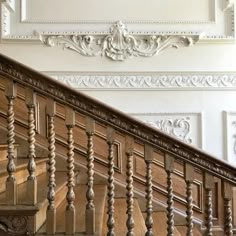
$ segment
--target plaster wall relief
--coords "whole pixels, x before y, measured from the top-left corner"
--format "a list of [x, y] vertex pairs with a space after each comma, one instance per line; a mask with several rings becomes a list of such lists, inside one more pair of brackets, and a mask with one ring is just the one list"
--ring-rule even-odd
[[136, 118], [140, 119], [151, 126], [156, 128], [182, 141], [200, 148], [203, 148], [202, 137], [202, 114], [200, 113], [132, 113], [131, 115], [135, 117]]
[[145, 35], [141, 36], [137, 35], [131, 35], [128, 30], [127, 26], [120, 21], [119, 21], [113, 25], [110, 30], [110, 34], [104, 36], [98, 35], [78, 35], [74, 34], [70, 35], [41, 35], [41, 41], [48, 46], [62, 45], [63, 48], [69, 49], [74, 51], [82, 55], [87, 56], [96, 56], [100, 55], [105, 56], [115, 61], [123, 61], [131, 57], [137, 56], [146, 57], [150, 57], [158, 54], [162, 51], [168, 48], [175, 48], [177, 49], [181, 46], [191, 46], [198, 40], [198, 36], [190, 35], [192, 36], [170, 35]]
[[190, 73], [166, 72], [142, 74], [142, 73], [137, 74], [133, 73], [101, 73], [91, 72], [86, 73], [65, 72], [61, 73], [57, 72], [43, 72], [55, 79], [78, 90], [138, 90], [208, 90], [236, 90], [236, 72], [208, 73], [199, 72], [197, 73]]
[[236, 111], [225, 111], [223, 112], [224, 128], [224, 141], [225, 155], [227, 160], [231, 163], [235, 165], [236, 165]]

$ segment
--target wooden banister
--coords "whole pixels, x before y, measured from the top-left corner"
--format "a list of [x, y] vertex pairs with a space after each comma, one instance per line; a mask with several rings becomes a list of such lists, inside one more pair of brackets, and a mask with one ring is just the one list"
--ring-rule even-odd
[[[66, 222], [65, 233], [69, 235], [75, 234], [75, 211], [74, 174], [75, 151], [81, 156], [86, 156], [81, 161], [87, 170], [87, 183], [85, 219], [85, 230], [87, 234], [95, 234], [95, 220], [94, 187], [95, 177], [94, 172], [97, 163], [103, 164], [102, 171], [106, 170], [103, 174], [107, 180], [107, 235], [115, 235], [114, 205], [115, 199], [115, 183], [126, 185], [127, 218], [126, 223], [128, 236], [134, 235], [135, 228], [134, 213], [134, 198], [136, 193], [144, 192], [143, 196], [146, 200], [145, 212], [146, 216], [146, 236], [153, 236], [153, 204], [157, 199], [166, 206], [167, 226], [168, 236], [174, 235], [174, 229], [175, 223], [174, 216], [177, 208], [186, 218], [186, 229], [187, 235], [193, 235], [194, 229], [194, 223], [197, 218], [204, 224], [206, 235], [213, 235], [213, 229], [215, 225], [219, 228], [224, 228], [225, 234], [231, 236], [233, 232], [232, 212], [232, 190], [236, 183], [236, 168], [227, 163], [212, 156], [198, 149], [180, 141], [131, 117], [56, 81], [4, 56], [0, 55], [0, 78], [6, 79], [7, 114], [6, 112], [8, 139], [8, 156], [6, 189], [9, 204], [13, 205], [17, 204], [17, 193], [13, 150], [14, 140], [14, 115], [13, 102], [17, 96], [16, 91], [16, 85], [21, 85], [25, 94], [25, 101], [28, 113], [28, 122], [27, 126], [29, 147], [28, 154], [29, 161], [28, 168], [28, 191], [29, 203], [34, 206], [37, 202], [36, 195], [37, 180], [34, 175], [35, 169], [35, 140], [37, 135], [35, 131], [35, 109], [36, 105], [35, 96], [42, 102], [47, 118], [43, 125], [47, 128], [48, 154], [48, 200], [46, 230], [48, 234], [52, 235], [56, 233], [56, 209], [55, 205], [56, 165], [56, 144], [61, 143], [60, 149], [66, 149], [67, 161], [67, 187], [65, 216]], [[214, 207], [218, 210], [219, 206], [214, 202], [215, 198], [224, 200], [224, 214], [219, 211], [218, 223], [213, 216]], [[96, 152], [100, 147], [96, 147], [96, 142], [105, 146], [101, 157], [97, 158]], [[215, 186], [216, 178], [222, 191], [222, 195], [220, 197]], [[78, 141], [74, 139], [74, 134], [79, 134], [82, 138]], [[37, 136], [41, 139], [45, 138], [42, 134]], [[182, 189], [177, 193], [177, 187]], [[179, 183], [176, 188], [175, 181]], [[119, 145], [123, 147], [118, 150]], [[205, 198], [201, 199], [204, 194]]]
[[73, 108], [78, 111], [95, 119], [104, 124], [109, 125], [122, 132], [130, 135], [164, 151], [204, 171], [211, 173], [216, 176], [234, 184], [236, 184], [236, 177], [235, 168], [226, 162], [207, 153], [195, 147], [189, 145], [156, 129], [113, 108], [108, 106], [101, 102], [75, 90], [63, 84], [58, 82], [47, 76], [40, 73], [5, 56], [0, 55], [0, 76], [13, 80], [25, 86], [32, 88], [36, 91], [49, 97], [53, 98], [61, 103]]

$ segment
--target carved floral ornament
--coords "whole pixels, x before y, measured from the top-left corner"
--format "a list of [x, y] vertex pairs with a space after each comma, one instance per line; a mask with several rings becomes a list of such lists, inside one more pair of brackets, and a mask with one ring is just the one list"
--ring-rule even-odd
[[191, 130], [190, 118], [189, 117], [185, 117], [183, 118], [175, 118], [161, 119], [154, 121], [146, 121], [146, 123], [156, 128], [161, 130], [166, 133], [180, 139], [181, 140], [187, 143], [192, 143], [192, 139], [193, 138], [189, 137]]
[[190, 46], [197, 42], [199, 38], [197, 35], [186, 36], [180, 35], [137, 35], [129, 33], [126, 25], [120, 21], [111, 26], [109, 35], [101, 35], [93, 34], [87, 35], [79, 34], [53, 35], [41, 34], [40, 38], [42, 42], [48, 46], [54, 46], [56, 45], [61, 46], [65, 49], [69, 49], [75, 51], [80, 54], [86, 56], [99, 56], [97, 55], [105, 56], [115, 61], [123, 61], [131, 57], [150, 57], [158, 54], [162, 51], [168, 48], [178, 48], [181, 46], [185, 47]]

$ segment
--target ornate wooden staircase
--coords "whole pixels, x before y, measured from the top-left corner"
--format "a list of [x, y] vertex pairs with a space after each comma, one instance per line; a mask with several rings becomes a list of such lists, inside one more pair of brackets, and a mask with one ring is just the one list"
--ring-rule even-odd
[[233, 236], [235, 221], [235, 200], [232, 189], [236, 184], [236, 168], [198, 149], [194, 148], [120, 112], [57, 82], [4, 56], [0, 56], [0, 198], [0, 235], [86, 235], [134, 235], [138, 236], [165, 235], [200, 235]]

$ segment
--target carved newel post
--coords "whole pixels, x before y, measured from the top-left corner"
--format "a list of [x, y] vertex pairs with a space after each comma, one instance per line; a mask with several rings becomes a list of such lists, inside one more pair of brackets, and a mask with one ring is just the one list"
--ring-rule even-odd
[[95, 130], [95, 123], [93, 119], [87, 116], [86, 121], [86, 133], [88, 138], [87, 149], [87, 176], [88, 174], [87, 186], [86, 199], [87, 197], [86, 212], [86, 233], [89, 234], [94, 234], [95, 232], [95, 215], [94, 196], [94, 192], [93, 188], [94, 182], [94, 158], [93, 141], [93, 137]]
[[55, 178], [55, 170], [56, 172], [55, 163], [55, 129], [54, 124], [55, 108], [55, 104], [54, 100], [49, 98], [48, 100], [47, 98], [47, 105], [46, 109], [48, 118], [48, 152], [49, 150], [48, 159], [48, 179], [49, 177], [48, 184], [48, 193], [47, 197], [48, 201], [47, 213], [46, 230], [47, 234], [55, 234], [56, 230], [56, 218], [55, 197], [55, 185], [56, 187]]
[[28, 200], [27, 200], [30, 205], [35, 205], [37, 202], [37, 180], [35, 174], [36, 167], [35, 160], [35, 114], [36, 98], [33, 90], [28, 88], [26, 90], [26, 105], [28, 109], [28, 143], [29, 147], [28, 154], [28, 169], [29, 175], [27, 181], [27, 194]]
[[8, 81], [6, 87], [5, 91], [6, 97], [8, 101], [7, 120], [7, 137], [8, 151], [7, 160], [8, 158], [7, 168], [8, 176], [6, 182], [6, 203], [10, 205], [16, 205], [17, 199], [17, 184], [16, 179], [14, 175], [16, 168], [14, 161], [15, 157], [14, 155], [15, 131], [14, 123], [15, 119], [14, 114], [14, 108], [13, 110], [14, 105], [13, 102], [16, 97], [16, 87], [14, 82], [12, 81]]
[[75, 124], [75, 114], [72, 108], [67, 107], [66, 110], [66, 118], [65, 122], [66, 124], [68, 137], [67, 142], [68, 153], [67, 154], [67, 171], [68, 169], [67, 177], [68, 175], [67, 185], [68, 189], [66, 197], [67, 201], [66, 213], [65, 218], [66, 216], [66, 234], [69, 235], [73, 235], [75, 232], [75, 208], [74, 204], [75, 198], [74, 188], [75, 184], [74, 179], [74, 145], [73, 132], [73, 128]]

